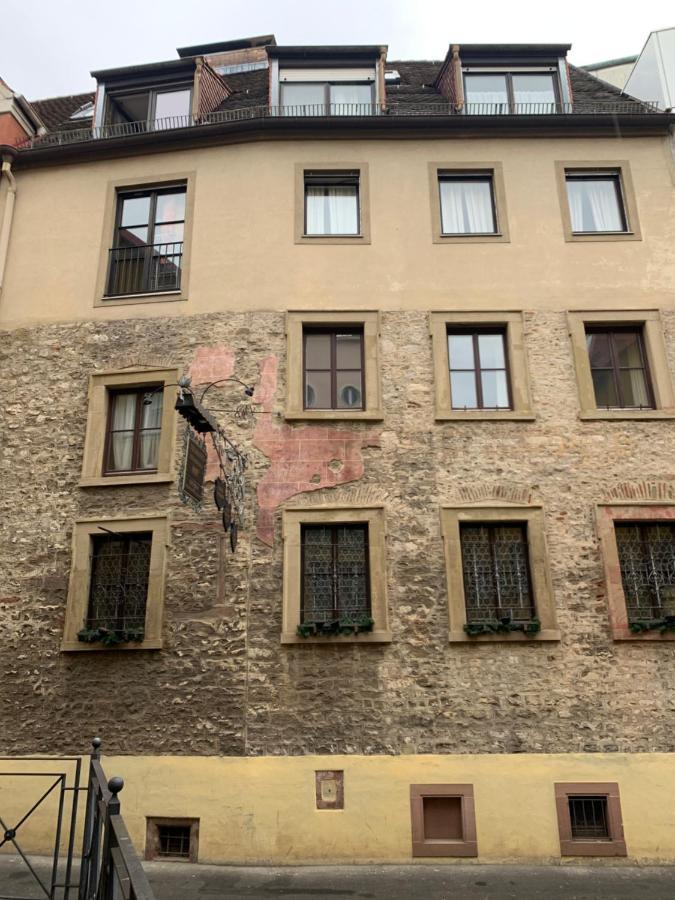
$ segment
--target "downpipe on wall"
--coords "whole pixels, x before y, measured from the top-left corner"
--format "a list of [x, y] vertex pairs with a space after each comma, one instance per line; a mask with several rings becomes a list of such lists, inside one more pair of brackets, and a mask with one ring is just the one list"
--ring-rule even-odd
[[15, 149], [9, 146], [0, 146], [1, 167], [0, 172], [0, 184], [5, 178], [9, 184], [0, 227], [0, 295], [2, 292], [6, 265], [16, 196], [16, 181], [11, 167], [16, 155]]

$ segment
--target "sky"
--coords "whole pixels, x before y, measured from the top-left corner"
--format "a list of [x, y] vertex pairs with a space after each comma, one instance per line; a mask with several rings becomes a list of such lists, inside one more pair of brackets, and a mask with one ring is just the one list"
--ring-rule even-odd
[[580, 65], [639, 53], [651, 31], [675, 26], [674, 0], [602, 0], [593, 4], [587, 0], [483, 0], [473, 3], [453, 3], [448, 0], [323, 0], [128, 0], [115, 4], [85, 0], [0, 0], [0, 78], [29, 99], [68, 95], [94, 89], [89, 71], [176, 58], [176, 47], [274, 33], [279, 44], [389, 44], [388, 59], [443, 59], [449, 43], [571, 42], [570, 61]]

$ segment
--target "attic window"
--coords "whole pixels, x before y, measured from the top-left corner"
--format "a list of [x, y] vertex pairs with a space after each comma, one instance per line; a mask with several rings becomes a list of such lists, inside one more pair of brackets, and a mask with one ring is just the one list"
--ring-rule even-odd
[[401, 79], [400, 73], [397, 70], [385, 71], [385, 82], [391, 84], [395, 83], [399, 83]]
[[556, 73], [551, 69], [511, 71], [506, 72], [486, 69], [465, 71], [464, 80], [464, 90], [467, 115], [531, 114], [551, 114], [557, 111], [559, 103], [559, 91]]
[[92, 101], [89, 101], [81, 106], [77, 109], [70, 115], [70, 119], [72, 120], [90, 118], [92, 117], [94, 105]]

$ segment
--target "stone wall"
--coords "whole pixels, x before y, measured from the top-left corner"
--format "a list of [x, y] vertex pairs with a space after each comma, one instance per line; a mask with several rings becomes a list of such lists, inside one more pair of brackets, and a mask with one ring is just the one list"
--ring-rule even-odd
[[[381, 351], [385, 420], [380, 424], [311, 424], [321, 438], [346, 431], [354, 455], [341, 458], [329, 444], [315, 451], [322, 480], [296, 481], [312, 503], [340, 499], [387, 504], [389, 616], [395, 640], [389, 645], [281, 646], [281, 564], [280, 513], [265, 487], [261, 520], [256, 495], [257, 485], [286, 484], [278, 501], [289, 502], [287, 445], [303, 446], [282, 416], [286, 375], [283, 314], [258, 312], [40, 327], [3, 334], [0, 345], [3, 380], [0, 431], [3, 489], [0, 495], [0, 753], [81, 752], [95, 733], [105, 737], [108, 751], [129, 754], [467, 753], [673, 750], [673, 643], [611, 642], [593, 504], [651, 481], [656, 492], [672, 497], [675, 421], [579, 422], [574, 370], [565, 315], [561, 312], [527, 312], [526, 337], [536, 422], [433, 422], [432, 365], [427, 316], [419, 311], [382, 314]], [[244, 382], [259, 383], [257, 424], [231, 426], [232, 438], [247, 450], [251, 461], [248, 523], [232, 556], [210, 503], [198, 514], [180, 504], [174, 485], [79, 489], [89, 373], [129, 363], [170, 363], [185, 371], [208, 358], [212, 347]], [[447, 597], [438, 504], [494, 491], [527, 495], [544, 504], [549, 557], [562, 639], [560, 643], [448, 645]], [[167, 510], [172, 513], [163, 651], [64, 653], [59, 650], [69, 574], [72, 521], [78, 517]], [[241, 398], [236, 384], [209, 392], [212, 408], [232, 409]], [[671, 370], [675, 372], [675, 313], [663, 315]], [[271, 546], [255, 535], [262, 520], [266, 530]]]

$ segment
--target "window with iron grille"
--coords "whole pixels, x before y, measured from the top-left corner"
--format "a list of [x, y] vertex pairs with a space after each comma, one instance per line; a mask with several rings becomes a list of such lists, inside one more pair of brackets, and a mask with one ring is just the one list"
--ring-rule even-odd
[[186, 188], [183, 184], [153, 190], [118, 192], [114, 246], [110, 251], [106, 296], [112, 296], [180, 290], [184, 235]]
[[301, 612], [301, 624], [340, 622], [347, 625], [358, 624], [371, 614], [368, 554], [368, 525], [323, 524], [319, 525], [303, 525], [301, 531], [302, 552], [301, 557], [302, 583]]
[[126, 472], [146, 472], [155, 471], [157, 467], [163, 405], [163, 391], [148, 384], [142, 388], [130, 390], [109, 391], [109, 403], [107, 424], [106, 445], [104, 456], [104, 474], [118, 474]]
[[628, 229], [621, 184], [621, 178], [619, 172], [566, 171], [565, 175], [572, 230], [573, 234], [598, 233], [625, 233]]
[[86, 626], [90, 629], [103, 629], [113, 632], [143, 632], [145, 623], [152, 537], [150, 532], [95, 536], [91, 538], [91, 551], [89, 602]]
[[475, 624], [505, 620], [512, 622], [528, 622], [534, 617], [535, 611], [530, 578], [527, 533], [527, 525], [522, 523], [504, 524], [473, 524], [461, 523], [460, 531], [463, 576], [467, 624]]
[[650, 619], [659, 619], [675, 615], [675, 524], [658, 522], [646, 523], [615, 523], [615, 532], [624, 594], [629, 622]]
[[607, 797], [601, 796], [577, 796], [569, 795], [568, 804], [572, 839], [581, 840], [611, 840], [608, 819], [608, 808]]
[[505, 329], [452, 329], [447, 334], [452, 409], [511, 409]]
[[653, 409], [654, 404], [645, 351], [642, 328], [586, 328], [586, 339], [596, 404], [599, 409], [608, 408]]
[[348, 171], [306, 171], [304, 177], [304, 234], [308, 236], [356, 236], [360, 234], [359, 171]]
[[363, 328], [325, 329], [305, 329], [303, 330], [304, 350], [304, 385], [305, 409], [332, 409], [361, 410], [365, 409], [364, 396], [364, 351]]
[[170, 825], [160, 824], [157, 826], [158, 836], [158, 842], [157, 857], [190, 859], [190, 847], [191, 825]]
[[497, 222], [493, 180], [493, 174], [464, 172], [458, 174], [439, 172], [439, 185], [441, 216], [441, 231], [443, 235], [476, 235], [497, 233]]

